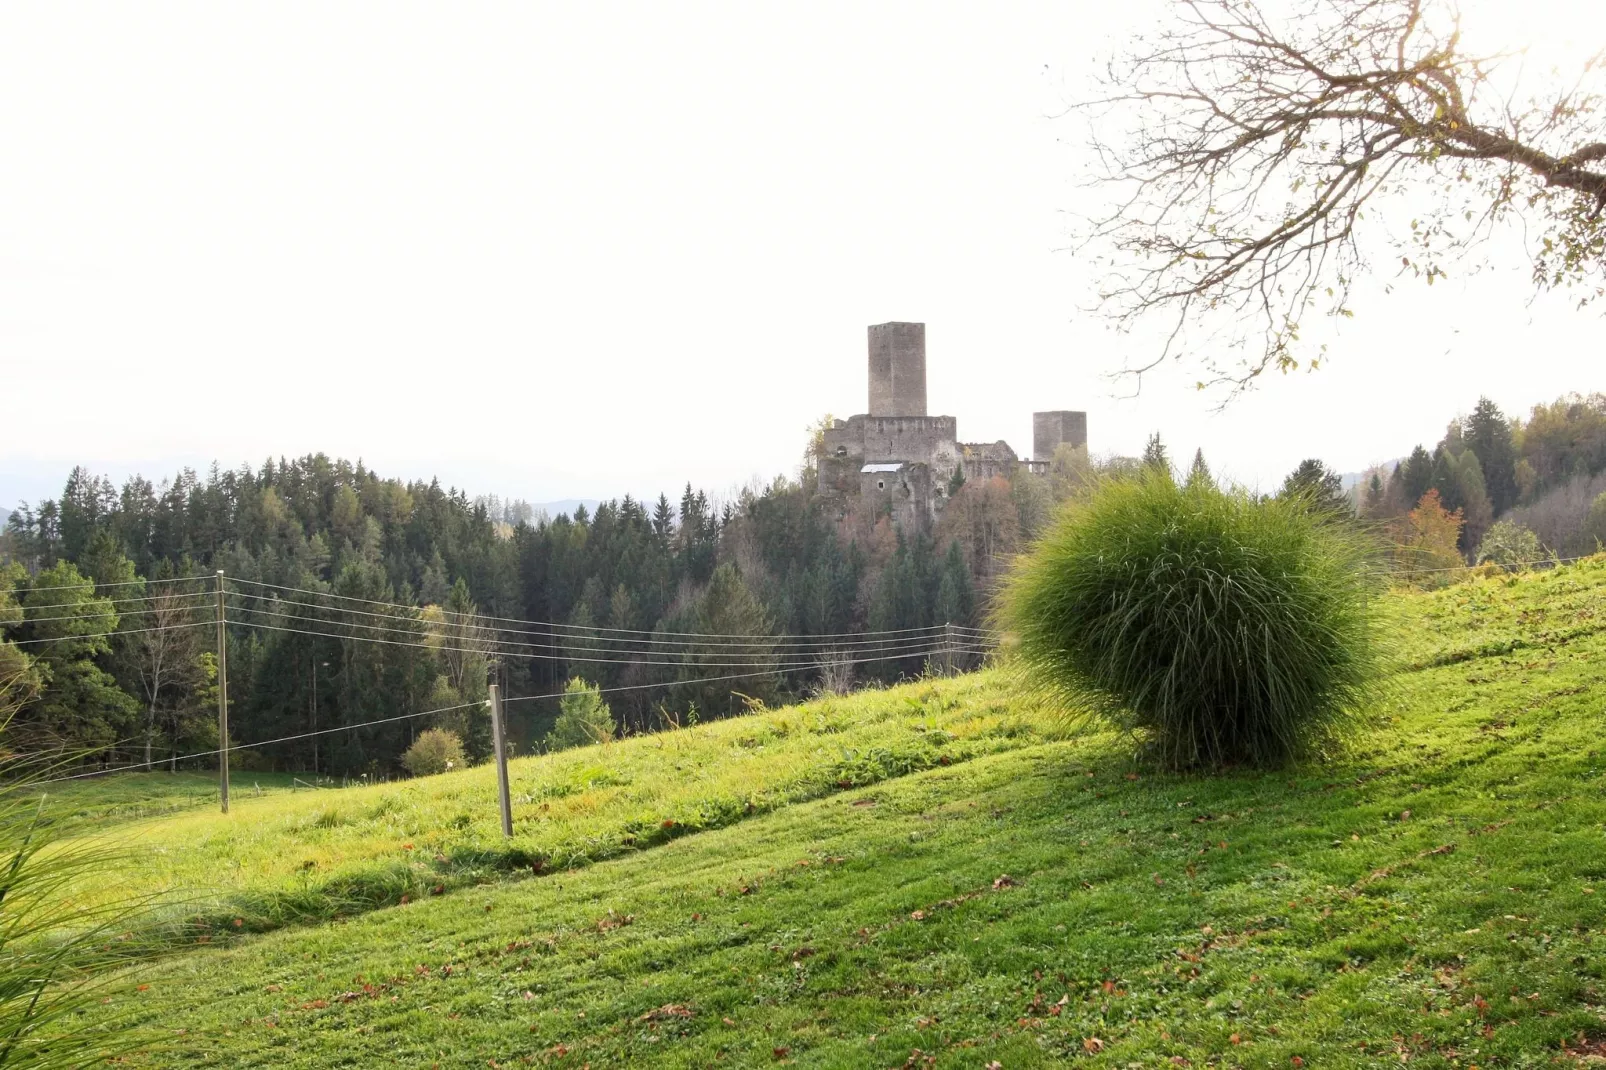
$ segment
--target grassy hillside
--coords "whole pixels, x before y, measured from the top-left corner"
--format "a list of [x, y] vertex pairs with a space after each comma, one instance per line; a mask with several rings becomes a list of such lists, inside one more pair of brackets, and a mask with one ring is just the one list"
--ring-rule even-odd
[[129, 856], [116, 881], [78, 888], [82, 900], [173, 892], [178, 904], [156, 916], [182, 940], [207, 942], [238, 930], [258, 931], [401, 903], [510, 874], [568, 869], [644, 849], [845, 789], [1041, 742], [1054, 726], [1012, 698], [993, 674], [983, 674], [888, 692], [869, 692], [653, 736], [512, 761], [509, 769], [516, 838], [501, 837], [492, 766], [368, 788], [304, 789], [285, 794], [292, 777], [237, 776], [229, 816], [216, 811], [215, 781], [187, 775], [150, 774], [72, 783], [53, 811], [97, 838], [112, 833]]
[[[1592, 562], [1535, 578], [1480, 580], [1429, 595], [1390, 596], [1391, 648], [1400, 665], [1387, 706], [1347, 758], [1274, 774], [1161, 775], [1131, 763], [1125, 743], [1104, 734], [1056, 738], [1041, 714], [1016, 709], [998, 675], [900, 689], [521, 764], [521, 850], [543, 852], [543, 874], [504, 878], [352, 917], [183, 951], [145, 970], [146, 990], [104, 1008], [141, 1019], [153, 1037], [136, 1066], [547, 1065], [1048, 1066], [1550, 1066], [1606, 1049], [1606, 869], [1605, 564]], [[224, 894], [283, 888], [308, 851], [334, 869], [410, 834], [446, 859], [463, 844], [491, 853], [487, 788], [474, 773], [317, 799], [286, 795], [250, 801], [225, 830], [197, 814], [130, 827], [166, 850], [166, 874], [183, 877], [243, 854]], [[917, 757], [869, 762], [866, 781], [842, 773], [874, 750]], [[582, 783], [582, 791], [539, 794], [540, 784]], [[352, 820], [306, 820], [334, 805]], [[462, 809], [465, 829], [441, 821]]]

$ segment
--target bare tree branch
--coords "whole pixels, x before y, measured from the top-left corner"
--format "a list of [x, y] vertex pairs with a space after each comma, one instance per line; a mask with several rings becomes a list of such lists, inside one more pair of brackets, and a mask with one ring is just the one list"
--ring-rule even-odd
[[[1159, 312], [1172, 318], [1158, 352], [1127, 369], [1135, 376], [1186, 353], [1209, 370], [1202, 384], [1245, 389], [1269, 368], [1288, 371], [1322, 359], [1299, 339], [1301, 324], [1310, 316], [1349, 317], [1352, 284], [1367, 271], [1373, 233], [1397, 246], [1402, 268], [1431, 283], [1512, 216], [1529, 228], [1534, 282], [1540, 288], [1578, 287], [1584, 304], [1606, 292], [1606, 136], [1601, 55], [1587, 62], [1575, 82], [1523, 100], [1515, 89], [1498, 99], [1494, 74], [1515, 74], [1512, 55], [1465, 53], [1453, 0], [1185, 0], [1175, 0], [1176, 22], [1107, 69], [1105, 95], [1073, 107], [1088, 116], [1099, 180], [1113, 192], [1113, 208], [1087, 222], [1080, 247], [1107, 250], [1110, 265], [1098, 304], [1125, 329]], [[1220, 324], [1210, 338], [1243, 357], [1230, 366], [1213, 354], [1192, 354], [1189, 327]]]

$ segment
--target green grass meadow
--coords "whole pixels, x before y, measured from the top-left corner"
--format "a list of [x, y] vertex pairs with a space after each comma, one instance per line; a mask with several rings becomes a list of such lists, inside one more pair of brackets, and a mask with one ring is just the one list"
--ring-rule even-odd
[[128, 862], [77, 893], [87, 901], [162, 891], [177, 899], [150, 920], [154, 957], [98, 1012], [144, 1031], [126, 1065], [192, 1067], [483, 1066], [1116, 1067], [1526, 1067], [1579, 1065], [1606, 1052], [1606, 562], [1595, 560], [1533, 576], [1479, 578], [1432, 593], [1387, 596], [1387, 694], [1345, 756], [1272, 773], [1166, 774], [1134, 760], [1132, 741], [1032, 707], [1002, 670], [908, 685], [512, 763], [516, 839], [500, 839], [490, 769], [365, 788], [240, 792], [227, 818], [195, 805], [162, 814], [161, 773], [72, 787], [54, 805], [101, 816], [83, 834], [115, 838]]

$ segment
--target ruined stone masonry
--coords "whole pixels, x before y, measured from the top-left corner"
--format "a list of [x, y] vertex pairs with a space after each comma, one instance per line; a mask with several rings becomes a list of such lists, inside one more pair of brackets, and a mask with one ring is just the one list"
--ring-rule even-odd
[[955, 416], [927, 416], [925, 323], [891, 322], [868, 327], [869, 377], [868, 412], [835, 422], [824, 433], [824, 447], [818, 471], [818, 491], [844, 515], [858, 502], [870, 501], [890, 512], [897, 524], [909, 530], [929, 531], [940, 516], [956, 472], [962, 470], [966, 480], [1012, 476], [1020, 466], [1042, 475], [1059, 444], [1086, 447], [1086, 412], [1058, 411], [1033, 413], [1033, 459], [1022, 461], [1007, 442], [959, 443]]

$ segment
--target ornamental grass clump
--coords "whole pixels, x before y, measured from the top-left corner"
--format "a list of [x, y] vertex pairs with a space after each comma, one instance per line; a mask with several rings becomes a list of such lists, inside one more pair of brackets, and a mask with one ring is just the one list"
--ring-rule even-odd
[[1373, 576], [1363, 535], [1301, 499], [1263, 501], [1240, 490], [1220, 490], [1201, 482], [1181, 487], [1161, 473], [1103, 485], [1087, 504], [1068, 510], [1015, 570], [1000, 601], [1000, 625], [1015, 638], [1026, 680], [1070, 710], [1094, 713], [1139, 734], [1160, 763], [1176, 768], [1244, 764], [1271, 767], [1320, 750], [1340, 737], [1373, 694], [1379, 677], [1374, 654]]

